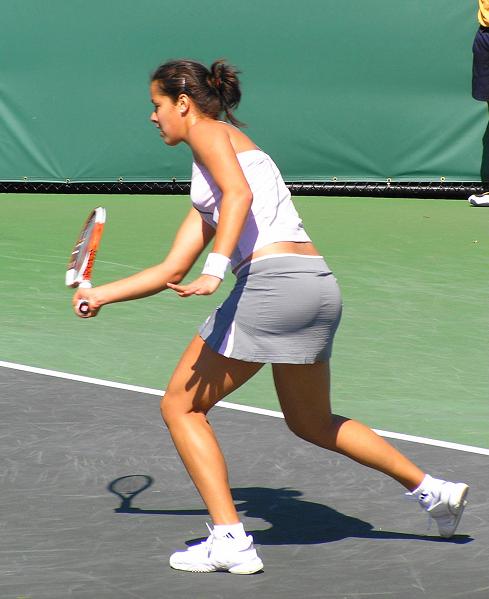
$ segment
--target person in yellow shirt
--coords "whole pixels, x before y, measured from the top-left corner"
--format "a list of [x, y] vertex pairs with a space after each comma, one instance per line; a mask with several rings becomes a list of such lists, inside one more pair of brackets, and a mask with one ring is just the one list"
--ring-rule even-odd
[[[475, 100], [487, 102], [489, 108], [489, 0], [479, 0], [478, 18], [479, 26], [474, 39], [473, 48], [472, 95]], [[476, 206], [489, 206], [489, 191], [485, 191], [481, 194], [473, 194], [468, 199], [471, 205]], [[483, 164], [481, 169], [483, 173], [488, 171], [488, 165]], [[483, 175], [483, 179], [488, 178]], [[486, 186], [487, 182], [483, 181]]]

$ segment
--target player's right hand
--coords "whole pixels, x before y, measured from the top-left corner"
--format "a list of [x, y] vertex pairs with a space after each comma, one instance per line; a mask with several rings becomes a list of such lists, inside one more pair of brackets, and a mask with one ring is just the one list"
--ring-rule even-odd
[[[97, 299], [97, 293], [95, 288], [78, 288], [74, 295], [73, 294], [72, 303], [73, 309], [76, 315], [81, 318], [91, 318], [97, 316], [98, 313], [102, 305]], [[86, 306], [86, 311], [82, 309]]]

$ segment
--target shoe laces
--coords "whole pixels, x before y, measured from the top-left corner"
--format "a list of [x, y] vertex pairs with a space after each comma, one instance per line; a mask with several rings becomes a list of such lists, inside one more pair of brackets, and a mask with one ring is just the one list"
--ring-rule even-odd
[[215, 540], [216, 539], [214, 531], [209, 524], [209, 523], [206, 522], [206, 526], [209, 532], [209, 536], [206, 540], [202, 542], [202, 545], [206, 548], [207, 552], [207, 557], [210, 557], [212, 551], [212, 547]]
[[406, 492], [405, 495], [408, 499], [416, 500], [419, 504], [422, 507], [426, 510], [430, 509], [434, 505], [439, 502], [440, 498], [439, 494], [435, 495], [434, 493], [430, 492], [416, 492], [418, 493], [410, 492]]

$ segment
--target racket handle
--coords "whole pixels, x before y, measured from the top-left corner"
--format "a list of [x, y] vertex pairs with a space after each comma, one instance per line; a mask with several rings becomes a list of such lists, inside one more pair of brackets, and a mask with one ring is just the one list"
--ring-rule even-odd
[[89, 307], [89, 303], [85, 300], [80, 300], [77, 304], [77, 312], [82, 315], [84, 316], [88, 314], [90, 310]]
[[[78, 300], [77, 307], [77, 311], [80, 315], [85, 316], [90, 312], [89, 304], [87, 300]], [[83, 288], [87, 289], [92, 287], [92, 283], [88, 280], [84, 280], [79, 284], [79, 288]]]

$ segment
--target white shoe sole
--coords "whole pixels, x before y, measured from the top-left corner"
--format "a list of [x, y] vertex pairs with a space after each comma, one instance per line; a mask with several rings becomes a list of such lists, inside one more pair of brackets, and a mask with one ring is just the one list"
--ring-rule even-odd
[[258, 557], [245, 564], [241, 564], [237, 566], [228, 569], [229, 573], [241, 575], [254, 574], [262, 570], [263, 570], [263, 561]]
[[174, 569], [182, 571], [197, 573], [226, 572], [239, 575], [247, 575], [254, 574], [262, 570], [263, 570], [263, 563], [261, 559], [257, 558], [245, 563], [230, 567], [221, 567], [210, 565], [200, 565], [180, 563], [176, 560], [170, 559], [170, 566]]
[[453, 537], [455, 533], [467, 504], [467, 495], [469, 490], [469, 486], [462, 483], [457, 483], [457, 494], [453, 493], [450, 497], [451, 502], [449, 503], [448, 508], [451, 514], [455, 516], [455, 520], [453, 525], [449, 531], [440, 531], [440, 535], [444, 538], [449, 538]]

